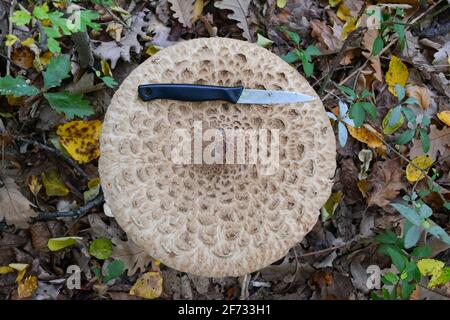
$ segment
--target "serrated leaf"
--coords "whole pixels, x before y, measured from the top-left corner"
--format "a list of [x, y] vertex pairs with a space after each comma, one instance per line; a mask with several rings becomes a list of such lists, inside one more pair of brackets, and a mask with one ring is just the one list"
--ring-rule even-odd
[[106, 238], [98, 238], [92, 242], [89, 248], [89, 253], [90, 255], [95, 257], [100, 260], [105, 260], [109, 258], [112, 254], [112, 249], [113, 251], [111, 240]]
[[67, 237], [53, 238], [49, 239], [47, 244], [48, 248], [52, 251], [58, 251], [74, 245], [78, 240], [82, 240], [83, 238], [82, 237], [70, 236], [71, 237]]
[[48, 101], [51, 107], [56, 111], [65, 114], [68, 119], [72, 119], [76, 116], [81, 117], [89, 116], [94, 114], [94, 111], [88, 101], [82, 99], [82, 94], [71, 94], [67, 91], [62, 92], [52, 93], [44, 93], [44, 96]]
[[250, 40], [251, 38], [250, 30], [248, 25], [247, 18], [248, 10], [251, 0], [222, 0], [218, 1], [214, 1], [214, 6], [220, 9], [225, 9], [233, 12], [227, 16], [231, 19], [238, 21], [237, 26], [243, 31], [243, 35], [245, 39]]
[[300, 37], [298, 33], [291, 31], [289, 31], [285, 33], [287, 34], [287, 35], [292, 42], [294, 42], [294, 44], [299, 45], [300, 43]]
[[445, 265], [444, 263], [438, 260], [434, 259], [422, 259], [417, 262], [417, 266], [420, 272], [423, 276], [430, 276], [439, 272], [440, 272]]
[[50, 60], [50, 64], [48, 65], [46, 70], [43, 74], [44, 80], [44, 88], [47, 89], [58, 86], [60, 85], [62, 80], [70, 77], [71, 66], [70, 59], [70, 55], [59, 55], [58, 57], [54, 57]]
[[49, 8], [47, 4], [48, 3], [43, 3], [43, 4], [39, 6], [37, 5], [34, 6], [33, 12], [33, 16], [38, 19], [41, 20], [47, 19], [48, 17]]
[[13, 15], [10, 19], [14, 24], [18, 26], [22, 26], [28, 24], [31, 20], [32, 17], [31, 14], [25, 11], [21, 10], [17, 11], [15, 11]]
[[26, 80], [20, 77], [14, 78], [8, 75], [4, 77], [0, 77], [0, 95], [13, 95], [14, 97], [27, 96], [33, 96], [39, 93], [39, 90], [35, 87], [27, 84]]
[[186, 27], [191, 28], [192, 26], [193, 14], [194, 8], [194, 4], [195, 0], [168, 0], [168, 1], [171, 5], [171, 9], [174, 13], [174, 17], [182, 24]]
[[119, 259], [123, 261], [125, 266], [125, 270], [128, 270], [127, 275], [130, 276], [134, 275], [138, 270], [142, 272], [151, 261], [151, 257], [140, 247], [135, 244], [130, 240], [126, 241], [123, 241], [118, 238], [113, 238], [112, 241], [114, 245], [112, 255], [115, 259]]

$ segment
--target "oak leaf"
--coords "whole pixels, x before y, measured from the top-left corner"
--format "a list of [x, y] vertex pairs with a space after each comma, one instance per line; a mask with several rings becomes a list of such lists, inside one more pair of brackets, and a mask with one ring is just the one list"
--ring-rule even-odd
[[125, 270], [128, 270], [127, 275], [132, 276], [139, 270], [143, 271], [152, 259], [142, 248], [138, 246], [130, 240], [126, 241], [123, 241], [118, 238], [112, 238], [111, 240], [114, 245], [113, 250], [112, 257], [116, 259], [120, 259], [125, 264]]
[[383, 161], [378, 161], [375, 165], [368, 179], [369, 187], [373, 189], [368, 192], [368, 206], [376, 205], [380, 207], [385, 207], [389, 205], [392, 199], [394, 199], [399, 194], [401, 190], [407, 186], [402, 177], [402, 172], [401, 167], [398, 161], [394, 159]]
[[32, 204], [27, 198], [22, 195], [13, 179], [8, 177], [4, 178], [0, 178], [0, 221], [4, 219], [7, 224], [12, 224], [19, 228], [28, 228], [29, 225], [28, 220], [32, 217], [36, 216], [35, 211], [31, 209], [30, 205]]
[[190, 28], [192, 25], [193, 17], [194, 5], [194, 1], [196, 0], [168, 0], [168, 1], [171, 5], [171, 9], [174, 13], [174, 17], [178, 19], [178, 21], [184, 25], [184, 26]]
[[251, 35], [250, 31], [246, 17], [247, 17], [249, 7], [251, 0], [222, 0], [218, 1], [215, 1], [214, 4], [217, 8], [229, 10], [233, 12], [229, 16], [230, 19], [238, 21], [237, 26], [243, 31], [243, 35], [247, 40], [251, 40]]

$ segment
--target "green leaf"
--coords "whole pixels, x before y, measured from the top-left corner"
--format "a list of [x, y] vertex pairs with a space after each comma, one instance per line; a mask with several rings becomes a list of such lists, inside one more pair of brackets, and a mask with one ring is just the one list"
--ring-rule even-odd
[[284, 8], [286, 4], [287, 0], [277, 0], [277, 6], [280, 8]]
[[365, 119], [365, 111], [363, 107], [362, 108], [361, 103], [355, 103], [350, 106], [349, 113], [350, 118], [354, 120], [355, 127], [359, 128], [360, 127], [361, 127]]
[[403, 299], [410, 299], [410, 297], [412, 293], [415, 289], [416, 288], [416, 284], [411, 284], [407, 281], [405, 280], [401, 282], [401, 294]]
[[433, 288], [437, 286], [443, 285], [449, 282], [450, 280], [450, 267], [444, 267], [439, 273], [433, 274], [433, 275], [428, 285], [431, 288]]
[[65, 15], [62, 12], [58, 11], [53, 11], [48, 14], [48, 17], [54, 27], [60, 28], [65, 35], [70, 35], [71, 31], [68, 27], [69, 24], [67, 19], [62, 17]]
[[414, 138], [415, 134], [415, 130], [411, 129], [407, 129], [409, 130], [406, 130], [401, 134], [398, 136], [395, 143], [401, 145], [405, 144], [412, 140]]
[[431, 255], [432, 251], [432, 250], [431, 246], [426, 245], [426, 246], [415, 247], [411, 254], [413, 256], [420, 259], [425, 258]]
[[374, 120], [377, 118], [377, 111], [374, 105], [370, 102], [358, 102], [359, 105], [364, 109], [366, 113], [368, 113], [370, 117]]
[[88, 26], [95, 30], [97, 30], [100, 28], [100, 24], [93, 22], [93, 20], [95, 20], [99, 18], [99, 14], [97, 12], [90, 10], [83, 10], [79, 11], [79, 24], [76, 18], [75, 22], [74, 29], [71, 30], [74, 32], [83, 32], [87, 31]]
[[120, 260], [113, 260], [106, 268], [106, 274], [104, 275], [103, 282], [106, 283], [113, 279], [120, 277], [123, 273], [124, 273], [125, 269], [124, 263]]
[[43, 72], [44, 82], [44, 88], [47, 89], [58, 86], [60, 85], [62, 80], [70, 77], [71, 64], [70, 63], [70, 55], [60, 55], [57, 57], [53, 57], [50, 62], [45, 72]]
[[115, 81], [115, 79], [111, 77], [105, 76], [106, 77], [101, 77], [101, 79], [105, 84], [107, 86], [111, 88], [113, 88], [119, 84]]
[[421, 122], [421, 126], [425, 127], [429, 125], [430, 125], [431, 121], [429, 117], [427, 115], [423, 115], [422, 121]]
[[47, 46], [50, 51], [50, 52], [55, 53], [59, 53], [61, 52], [61, 48], [59, 42], [53, 38], [48, 38], [47, 41]]
[[287, 54], [281, 57], [286, 62], [291, 64], [299, 61], [301, 59], [295, 51], [292, 51]]
[[417, 123], [416, 122], [416, 117], [413, 111], [406, 107], [402, 107], [402, 112], [408, 121], [409, 122], [413, 124]]
[[27, 84], [26, 80], [21, 77], [14, 78], [8, 75], [4, 77], [0, 77], [0, 95], [12, 95], [16, 97], [25, 96], [33, 96], [39, 93], [39, 90], [35, 87]]
[[306, 76], [309, 77], [313, 74], [314, 68], [314, 64], [306, 60], [307, 61], [303, 61], [302, 65]]
[[432, 227], [426, 228], [427, 232], [428, 232], [441, 240], [448, 244], [450, 244], [450, 237], [446, 232], [446, 231], [439, 226], [435, 224], [430, 220], [428, 221], [433, 223]]
[[398, 276], [391, 272], [388, 272], [382, 277], [383, 283], [388, 284], [392, 284], [390, 285], [397, 283], [398, 279], [399, 280]]
[[305, 50], [306, 53], [311, 56], [317, 56], [321, 55], [321, 53], [319, 49], [315, 46], [313, 45], [309, 45]]
[[376, 236], [375, 239], [382, 244], [396, 244], [398, 243], [398, 239], [396, 234], [391, 230], [386, 230], [386, 231]]
[[370, 97], [374, 95], [369, 91], [367, 89], [363, 89], [361, 93], [361, 94], [360, 98], [363, 99], [367, 99], [365, 98]]
[[98, 238], [92, 242], [89, 248], [89, 254], [95, 257], [100, 260], [105, 260], [109, 258], [112, 254], [112, 249], [113, 249], [111, 240], [106, 238]]
[[421, 233], [421, 228], [412, 224], [411, 222], [407, 221], [406, 221], [404, 227], [405, 225], [404, 243], [404, 247], [407, 249], [411, 248], [416, 245], [420, 237]]
[[382, 122], [383, 132], [385, 135], [389, 135], [395, 132], [404, 125], [405, 118], [401, 113], [398, 121], [392, 125], [388, 125], [390, 124], [392, 118], [392, 114], [394, 109], [390, 109], [384, 118]]
[[50, 105], [55, 111], [60, 112], [65, 114], [68, 119], [72, 119], [76, 116], [81, 117], [92, 115], [94, 114], [94, 110], [88, 101], [82, 99], [82, 94], [71, 94], [67, 91], [63, 92], [53, 93], [44, 93], [44, 96], [48, 101]]
[[431, 216], [433, 212], [431, 208], [427, 205], [423, 203], [419, 209], [419, 214], [421, 218], [427, 218]]
[[19, 10], [20, 11], [15, 11], [13, 15], [10, 19], [11, 22], [18, 26], [22, 26], [28, 24], [31, 20], [32, 17], [31, 14], [25, 11]]
[[273, 44], [273, 41], [265, 37], [258, 33], [257, 36], [257, 45], [258, 45], [265, 48], [268, 47]]
[[356, 92], [352, 89], [346, 86], [341, 85], [337, 85], [337, 88], [342, 92], [348, 96], [354, 99], [358, 98]]
[[372, 54], [373, 56], [377, 56], [382, 50], [384, 46], [383, 38], [381, 36], [377, 36], [374, 41], [372, 50]]
[[394, 109], [389, 110], [388, 114], [388, 116], [390, 112], [390, 117], [388, 123], [389, 126], [393, 126], [399, 122], [401, 118], [401, 109], [402, 111], [401, 105], [399, 105], [393, 108]]
[[300, 37], [297, 33], [290, 31], [289, 32], [288, 30], [287, 35], [291, 41], [292, 41], [297, 45], [299, 45], [300, 41]]
[[49, 8], [46, 2], [40, 6], [35, 5], [33, 11], [33, 16], [40, 20], [48, 19], [48, 14]]
[[[394, 24], [393, 27], [399, 38], [399, 40], [400, 46], [402, 50], [405, 48], [406, 44], [406, 37], [404, 25], [400, 24]], [[396, 20], [396, 22], [401, 22], [397, 20]]]
[[59, 31], [59, 28], [52, 26], [54, 27], [43, 27], [43, 29], [48, 38], [57, 38], [61, 37], [61, 35]]
[[392, 262], [401, 273], [404, 269], [406, 265], [406, 259], [399, 251], [395, 250], [391, 247], [388, 247], [387, 250], [388, 255], [391, 257]]
[[420, 138], [422, 144], [422, 148], [424, 152], [425, 153], [427, 153], [429, 151], [430, 147], [430, 140], [425, 129], [421, 128], [418, 129]]
[[81, 240], [84, 238], [78, 237], [62, 237], [60, 238], [53, 238], [49, 239], [47, 244], [48, 248], [52, 251], [58, 251], [71, 246], [75, 244], [77, 240]]
[[405, 95], [405, 90], [404, 86], [402, 86], [398, 84], [397, 85], [396, 83], [395, 88], [397, 95], [398, 100], [401, 101], [404, 99]]
[[390, 205], [395, 208], [398, 212], [413, 224], [417, 226], [421, 226], [422, 222], [422, 218], [418, 215], [416, 211], [411, 208], [399, 203], [391, 203]]

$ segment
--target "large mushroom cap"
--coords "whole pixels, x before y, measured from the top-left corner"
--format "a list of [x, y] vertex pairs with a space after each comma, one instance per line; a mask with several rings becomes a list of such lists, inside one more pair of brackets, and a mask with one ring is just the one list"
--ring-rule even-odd
[[[311, 103], [267, 106], [257, 105], [236, 105], [220, 101], [196, 103], [165, 100], [141, 101], [137, 93], [137, 85], [149, 83], [192, 83], [231, 86], [243, 85], [248, 88], [296, 91], [316, 96], [315, 92], [308, 83], [295, 69], [267, 50], [249, 42], [220, 38], [206, 38], [182, 42], [159, 52], [134, 70], [115, 93], [105, 117], [101, 139], [101, 154], [99, 170], [106, 201], [112, 213], [130, 238], [152, 256], [172, 268], [198, 275], [215, 277], [243, 275], [260, 269], [281, 258], [308, 233], [317, 221], [320, 209], [329, 197], [336, 164], [335, 138], [320, 98]], [[175, 164], [168, 155], [173, 144], [171, 134], [178, 128], [192, 128], [194, 121], [202, 121], [203, 127], [222, 129], [238, 128], [245, 129], [279, 129], [279, 167], [273, 175], [262, 174], [257, 164], [200, 164]]]

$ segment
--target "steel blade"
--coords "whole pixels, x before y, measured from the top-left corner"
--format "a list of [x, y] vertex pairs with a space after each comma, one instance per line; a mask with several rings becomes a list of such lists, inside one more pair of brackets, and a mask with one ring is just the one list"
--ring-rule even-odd
[[287, 104], [292, 103], [307, 102], [312, 101], [316, 99], [315, 97], [295, 92], [284, 91], [270, 90], [244, 89], [237, 103], [242, 104]]

